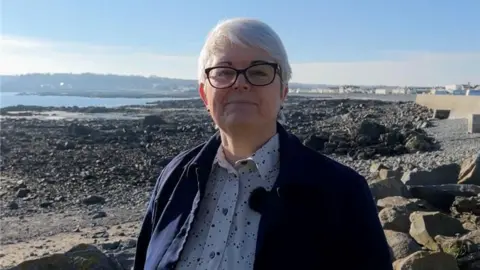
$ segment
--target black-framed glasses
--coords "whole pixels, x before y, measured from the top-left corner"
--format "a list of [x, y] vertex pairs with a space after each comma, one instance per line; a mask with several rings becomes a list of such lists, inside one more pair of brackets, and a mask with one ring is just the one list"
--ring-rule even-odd
[[274, 80], [279, 70], [279, 65], [275, 63], [259, 63], [250, 66], [244, 69], [236, 69], [232, 67], [226, 66], [222, 66], [212, 67], [205, 69], [205, 72], [208, 80], [212, 87], [219, 89], [223, 89], [231, 87], [235, 83], [238, 78], [240, 74], [243, 74], [248, 83], [255, 86], [265, 86], [271, 84]]

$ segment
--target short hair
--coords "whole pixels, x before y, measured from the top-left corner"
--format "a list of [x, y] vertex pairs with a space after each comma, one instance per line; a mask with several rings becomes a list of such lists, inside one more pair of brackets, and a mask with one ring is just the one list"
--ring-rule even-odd
[[[198, 79], [199, 83], [205, 83], [206, 79], [205, 68], [212, 64], [213, 56], [223, 48], [227, 44], [233, 44], [242, 46], [262, 49], [266, 51], [280, 67], [280, 72], [282, 80], [282, 89], [288, 85], [292, 75], [292, 71], [284, 45], [277, 33], [267, 24], [259, 20], [248, 18], [234, 18], [219, 22], [209, 33], [201, 51], [198, 61]], [[283, 123], [284, 117], [281, 109], [278, 117]]]

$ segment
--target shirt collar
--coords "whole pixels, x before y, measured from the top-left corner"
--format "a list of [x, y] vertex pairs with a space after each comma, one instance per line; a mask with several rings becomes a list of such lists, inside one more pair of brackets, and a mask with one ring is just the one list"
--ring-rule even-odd
[[[255, 165], [261, 176], [264, 180], [270, 174], [279, 161], [279, 137], [278, 133], [277, 133], [250, 157], [240, 160], [235, 163], [235, 166], [239, 166], [243, 161], [252, 161]], [[224, 154], [222, 146], [219, 146], [218, 150], [214, 160], [213, 165], [217, 164], [231, 172], [235, 171], [234, 167], [228, 162]]]

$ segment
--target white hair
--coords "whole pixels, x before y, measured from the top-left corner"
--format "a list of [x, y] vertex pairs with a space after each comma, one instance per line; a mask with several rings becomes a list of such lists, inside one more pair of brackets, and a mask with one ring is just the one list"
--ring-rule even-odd
[[[222, 21], [213, 28], [208, 35], [199, 57], [198, 62], [198, 79], [199, 83], [205, 83], [206, 79], [205, 69], [211, 65], [215, 55], [223, 49], [228, 44], [233, 44], [242, 46], [262, 49], [267, 52], [280, 67], [280, 73], [282, 81], [282, 89], [287, 86], [291, 78], [292, 71], [285, 48], [280, 38], [277, 34], [270, 26], [265, 23], [255, 19], [245, 18], [235, 18]], [[281, 109], [277, 117], [280, 123], [286, 121]]]

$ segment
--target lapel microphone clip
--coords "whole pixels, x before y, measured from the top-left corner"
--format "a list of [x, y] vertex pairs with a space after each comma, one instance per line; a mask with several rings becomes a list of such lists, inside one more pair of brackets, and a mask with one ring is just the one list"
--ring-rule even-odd
[[267, 204], [268, 197], [274, 195], [278, 196], [279, 198], [281, 197], [280, 188], [276, 188], [276, 192], [272, 191], [268, 191], [264, 188], [262, 187], [258, 187], [251, 192], [248, 202], [249, 207], [254, 211], [260, 213], [261, 215], [264, 211], [264, 209]]

